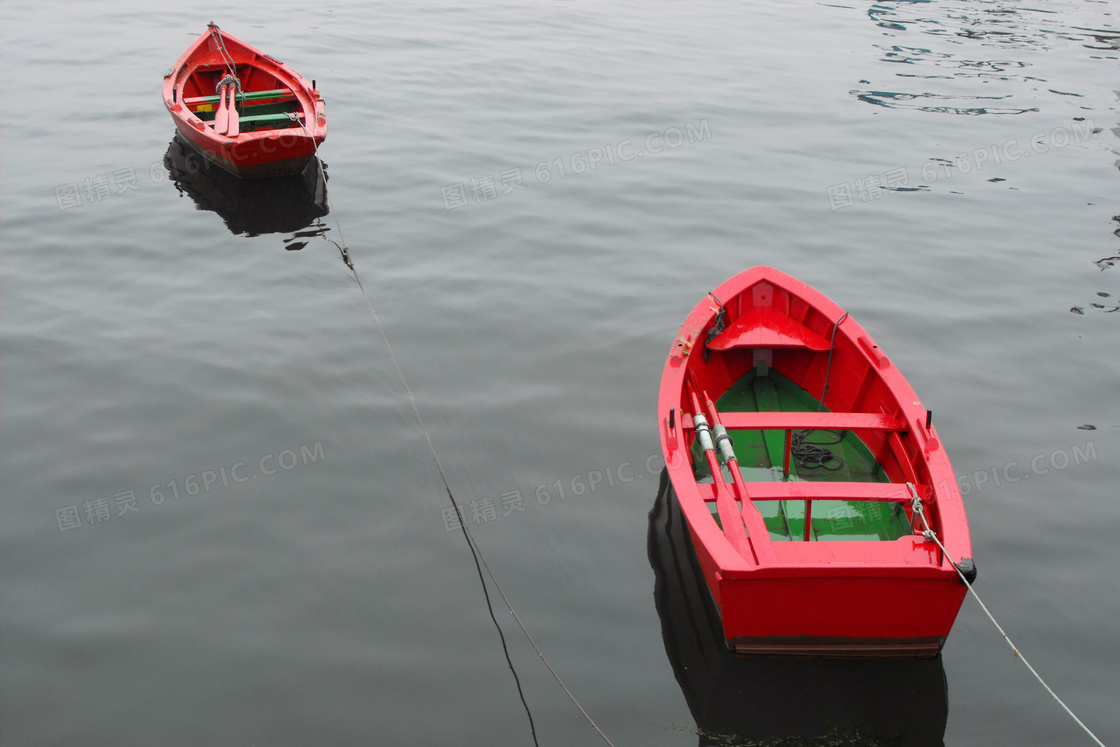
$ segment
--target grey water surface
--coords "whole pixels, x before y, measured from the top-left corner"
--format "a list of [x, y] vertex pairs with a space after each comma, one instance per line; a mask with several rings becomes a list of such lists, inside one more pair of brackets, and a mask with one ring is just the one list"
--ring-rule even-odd
[[[14, 2], [0, 8], [4, 105], [0, 110], [0, 493], [0, 738], [9, 745], [380, 744], [589, 745], [604, 743], [558, 685], [488, 584], [524, 705], [410, 395], [481, 550], [518, 616], [577, 700], [615, 745], [783, 744], [804, 725], [812, 744], [1078, 745], [1091, 743], [1015, 658], [973, 600], [966, 600], [940, 661], [913, 670], [729, 664], [712, 699], [733, 711], [771, 680], [790, 693], [752, 718], [749, 735], [706, 728], [654, 597], [660, 545], [650, 535], [661, 467], [654, 412], [661, 367], [683, 317], [709, 289], [751, 265], [771, 264], [826, 292], [869, 330], [930, 408], [967, 502], [981, 594], [1022, 652], [1104, 743], [1119, 744], [1120, 484], [1120, 9], [1112, 2], [951, 0], [811, 3], [724, 2], [266, 3]], [[315, 79], [327, 103], [329, 201], [314, 182], [264, 197], [208, 182], [175, 154], [174, 127], [159, 97], [163, 74], [209, 20]], [[904, 720], [854, 706], [850, 718], [800, 694], [843, 690], [850, 685], [915, 682]], [[378, 318], [338, 251], [344, 243]], [[891, 710], [891, 692], [868, 687]]]

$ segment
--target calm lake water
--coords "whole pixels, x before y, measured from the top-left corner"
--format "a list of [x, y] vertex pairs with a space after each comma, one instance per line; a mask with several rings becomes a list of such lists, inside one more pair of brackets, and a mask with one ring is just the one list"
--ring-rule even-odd
[[[939, 661], [891, 665], [730, 661], [700, 651], [708, 677], [685, 662], [699, 643], [676, 640], [678, 616], [702, 615], [703, 597], [674, 563], [670, 507], [658, 499], [657, 387], [664, 358], [684, 316], [709, 289], [751, 265], [772, 264], [825, 292], [869, 329], [931, 409], [967, 501], [981, 594], [1023, 653], [1105, 743], [1120, 743], [1120, 583], [1120, 130], [1118, 6], [1106, 2], [885, 1], [874, 3], [273, 3], [258, 10], [214, 4], [7, 2], [3, 5], [2, 219], [0, 404], [2, 737], [5, 744], [356, 744], [602, 745], [488, 587], [518, 680], [513, 678], [463, 534], [449, 530], [448, 497], [384, 338], [338, 248], [344, 239], [476, 540], [513, 607], [564, 682], [614, 745], [773, 744], [798, 733], [818, 744], [1074, 745], [1090, 743], [1008, 650], [974, 600], [967, 600]], [[331, 123], [324, 147], [331, 205], [301, 180], [270, 194], [205, 179], [178, 148], [159, 93], [163, 74], [210, 20], [318, 81]]]

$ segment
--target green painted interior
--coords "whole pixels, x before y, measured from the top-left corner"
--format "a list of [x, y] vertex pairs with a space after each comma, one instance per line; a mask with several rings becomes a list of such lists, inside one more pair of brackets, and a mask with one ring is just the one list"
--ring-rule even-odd
[[[813, 501], [811, 516], [812, 540], [895, 540], [910, 533], [911, 529], [901, 504], [876, 501], [821, 501]], [[772, 369], [762, 378], [752, 369], [722, 395], [716, 403], [719, 412], [798, 411], [817, 411], [819, 402], [804, 389]], [[851, 432], [810, 431], [805, 442], [822, 445], [844, 461], [837, 470], [801, 467], [792, 459], [789, 480], [857, 482], [889, 482], [864, 443]], [[728, 430], [743, 477], [748, 483], [782, 481], [785, 446], [785, 431]], [[805, 501], [758, 501], [756, 504], [774, 541], [802, 541], [805, 535]], [[706, 459], [694, 443], [694, 461], [698, 480], [712, 479]], [[718, 522], [714, 503], [709, 506]], [[732, 481], [725, 469], [725, 480]]]

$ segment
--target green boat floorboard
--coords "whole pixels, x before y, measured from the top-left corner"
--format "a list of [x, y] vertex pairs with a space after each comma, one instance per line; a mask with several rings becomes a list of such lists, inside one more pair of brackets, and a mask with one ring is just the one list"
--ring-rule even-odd
[[[911, 529], [901, 504], [889, 502], [819, 500], [812, 504], [812, 536], [813, 540], [854, 541], [895, 540], [910, 533]], [[831, 459], [828, 464], [839, 469], [798, 465], [796, 459], [791, 459], [789, 481], [889, 482], [868, 448], [854, 433], [816, 430], [806, 434], [804, 442], [820, 445], [842, 460], [842, 465]], [[803, 388], [771, 369], [766, 377], [759, 377], [753, 369], [724, 393], [715, 405], [720, 412], [816, 411], [820, 403]], [[728, 430], [744, 480], [748, 483], [784, 481], [785, 430]], [[804, 539], [805, 501], [760, 501], [756, 504], [773, 541], [800, 541]], [[697, 479], [711, 479], [706, 459], [694, 444], [694, 461]], [[730, 483], [731, 479], [725, 468], [724, 479]], [[709, 507], [718, 520], [712, 503]]]

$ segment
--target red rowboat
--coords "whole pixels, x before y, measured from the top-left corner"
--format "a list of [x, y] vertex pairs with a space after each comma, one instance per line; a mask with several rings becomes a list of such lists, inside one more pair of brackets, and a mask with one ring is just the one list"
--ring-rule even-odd
[[220, 30], [212, 22], [203, 34], [189, 46], [165, 77], [163, 85], [163, 98], [179, 132], [192, 146], [226, 170], [241, 178], [257, 178], [300, 174], [326, 136], [325, 105], [315, 87], [293, 69]]
[[[846, 656], [934, 656], [943, 646], [966, 592], [957, 568], [971, 581], [976, 577], [965, 511], [948, 458], [922, 405], [908, 383], [862, 327], [837, 305], [802, 282], [769, 267], [755, 267], [725, 282], [694, 308], [674, 342], [663, 373], [659, 398], [659, 431], [669, 477], [687, 523], [702, 573], [721, 616], [724, 638], [739, 653]], [[949, 556], [925, 531], [928, 525]]]

